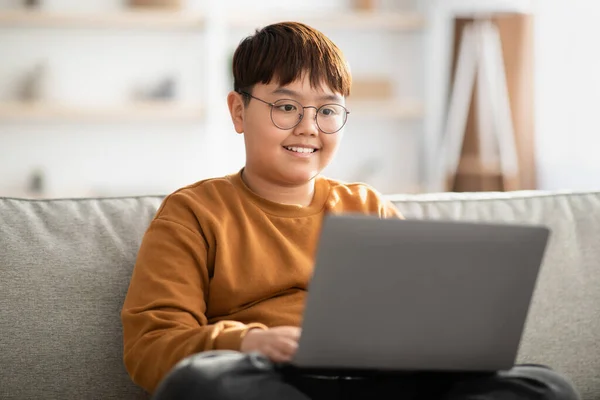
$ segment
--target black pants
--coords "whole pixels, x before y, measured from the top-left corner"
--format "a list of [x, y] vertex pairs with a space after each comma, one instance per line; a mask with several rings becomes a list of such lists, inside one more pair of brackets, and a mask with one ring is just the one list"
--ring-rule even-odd
[[441, 400], [579, 400], [579, 396], [571, 384], [563, 377], [550, 369], [539, 366], [519, 366], [507, 371], [490, 374], [421, 373], [378, 374], [374, 373], [351, 376], [314, 375], [290, 368], [280, 368], [261, 355], [255, 354], [249, 355], [231, 351], [217, 351], [197, 354], [182, 361], [167, 375], [154, 394], [152, 400], [316, 400], [357, 399]]

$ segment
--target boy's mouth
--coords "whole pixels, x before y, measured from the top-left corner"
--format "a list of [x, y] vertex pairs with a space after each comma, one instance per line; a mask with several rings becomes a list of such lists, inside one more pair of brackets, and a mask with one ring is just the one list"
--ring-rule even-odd
[[286, 150], [297, 153], [304, 153], [309, 154], [318, 151], [318, 149], [312, 148], [303, 147], [289, 146], [283, 146]]

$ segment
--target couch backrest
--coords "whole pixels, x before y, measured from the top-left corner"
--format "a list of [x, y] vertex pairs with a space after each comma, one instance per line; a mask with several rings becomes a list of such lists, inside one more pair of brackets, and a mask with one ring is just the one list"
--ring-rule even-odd
[[[127, 399], [145, 398], [144, 393], [132, 384], [122, 364], [122, 340], [119, 314], [142, 235], [160, 203], [161, 196], [111, 199], [46, 200], [41, 201], [0, 199], [0, 370], [0, 399], [44, 398]], [[530, 314], [519, 357], [520, 361], [548, 364], [570, 376], [587, 399], [600, 399], [600, 235], [600, 193], [574, 194], [515, 193], [511, 194], [462, 194], [399, 196], [391, 198], [408, 218], [433, 218], [544, 223], [554, 230]]]
[[594, 400], [600, 399], [600, 193], [558, 193], [520, 192], [516, 193], [482, 193], [404, 196], [391, 197], [407, 218], [462, 220], [542, 224], [548, 226], [552, 232], [532, 302], [519, 353], [518, 363], [544, 363], [565, 374], [573, 380], [585, 399]]
[[120, 309], [127, 290], [138, 247], [145, 230], [161, 201], [159, 197], [142, 198], [34, 201], [0, 199], [0, 371], [0, 399], [117, 399], [121, 400], [143, 398], [142, 391], [132, 384], [123, 365]]

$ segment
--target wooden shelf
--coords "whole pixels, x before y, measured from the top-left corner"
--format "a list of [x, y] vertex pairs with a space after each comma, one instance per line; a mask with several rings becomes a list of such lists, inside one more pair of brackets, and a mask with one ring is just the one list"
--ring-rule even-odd
[[188, 30], [201, 29], [204, 24], [204, 17], [198, 14], [175, 11], [161, 11], [141, 9], [110, 13], [89, 14], [79, 13], [62, 13], [46, 11], [14, 10], [0, 11], [0, 27], [21, 27], [30, 28], [34, 27], [47, 28], [116, 28], [139, 29], [168, 29]]
[[229, 22], [232, 27], [236, 28], [253, 29], [261, 27], [271, 23], [286, 20], [292, 20], [301, 21], [320, 29], [326, 28], [331, 29], [376, 30], [408, 31], [421, 30], [425, 25], [425, 19], [422, 15], [417, 13], [354, 11], [353, 12], [331, 13], [316, 14], [314, 13], [296, 13], [292, 15], [288, 14], [263, 13], [255, 15], [233, 15], [229, 17]]
[[0, 122], [46, 121], [50, 120], [64, 122], [84, 122], [88, 121], [101, 122], [126, 121], [188, 121], [201, 120], [203, 116], [203, 107], [196, 105], [186, 105], [164, 102], [145, 102], [125, 104], [121, 106], [107, 107], [82, 107], [42, 103], [27, 103], [14, 102], [10, 103], [0, 103]]
[[[22, 27], [29, 28], [33, 27], [54, 28], [120, 28], [143, 29], [182, 29], [187, 30], [200, 29], [204, 27], [205, 18], [203, 14], [177, 11], [159, 11], [148, 9], [133, 10], [119, 12], [94, 14], [84, 13], [65, 13], [48, 11], [28, 10], [8, 10], [0, 11], [0, 27]], [[410, 31], [422, 29], [425, 24], [425, 19], [421, 14], [415, 13], [354, 11], [338, 13], [334, 15], [309, 13], [288, 15], [269, 13], [264, 13], [253, 15], [232, 15], [227, 19], [230, 26], [234, 28], [254, 29], [276, 21], [289, 20], [297, 20], [305, 22], [319, 28], [342, 29], [371, 29], [399, 31]]]
[[[48, 120], [77, 121], [96, 120], [105, 121], [112, 120], [116, 121], [123, 120], [198, 120], [203, 119], [203, 107], [198, 105], [181, 104], [164, 102], [150, 102], [130, 103], [122, 106], [106, 107], [84, 107], [46, 103], [5, 102], [0, 104], [0, 122], [14, 120]], [[348, 107], [351, 111], [351, 116], [357, 118], [372, 117], [408, 120], [419, 119], [423, 117], [423, 108], [419, 102], [370, 102], [362, 101], [348, 102]]]
[[350, 117], [370, 117], [387, 118], [405, 120], [410, 120], [419, 119], [424, 117], [424, 111], [422, 103], [415, 101], [403, 100], [405, 101], [387, 101], [379, 100], [375, 101], [357, 100], [353, 100], [349, 99], [347, 103], [347, 107], [351, 112]]

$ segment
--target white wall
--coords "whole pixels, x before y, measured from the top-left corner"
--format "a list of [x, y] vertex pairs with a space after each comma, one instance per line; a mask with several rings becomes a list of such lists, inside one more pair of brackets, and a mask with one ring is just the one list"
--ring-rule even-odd
[[[228, 90], [228, 57], [235, 46], [249, 31], [228, 29], [222, 22], [226, 15], [234, 10], [239, 13], [294, 6], [298, 10], [344, 9], [351, 0], [286, 2], [266, 0], [249, 2], [242, 0], [217, 1], [188, 0], [186, 6], [207, 11], [210, 16], [206, 30], [196, 32], [153, 32], [133, 30], [0, 28], [0, 102], [11, 99], [17, 81], [24, 71], [44, 60], [49, 67], [48, 100], [79, 105], [118, 105], [128, 101], [135, 86], [174, 72], [180, 80], [179, 100], [193, 103], [204, 102], [208, 117], [200, 121], [157, 124], [143, 121], [128, 124], [115, 122], [29, 122], [20, 120], [0, 123], [0, 195], [21, 195], [32, 172], [38, 167], [44, 171], [49, 196], [122, 195], [150, 193], [165, 193], [203, 178], [237, 171], [244, 163], [242, 138], [234, 133], [227, 113], [225, 96]], [[367, 181], [386, 193], [412, 190], [419, 182], [421, 171], [420, 143], [423, 121], [402, 122], [353, 117], [346, 130], [346, 138], [338, 158], [326, 172], [334, 178]], [[360, 33], [348, 31], [327, 31], [339, 44], [349, 59], [355, 75], [381, 72], [394, 76], [398, 96], [417, 100], [423, 97], [423, 53], [420, 33]], [[100, 12], [120, 10], [124, 0], [42, 0], [45, 9], [56, 11]], [[381, 0], [384, 7], [413, 8], [416, 0]], [[21, 0], [0, 0], [0, 8], [19, 7]]]
[[539, 167], [539, 187], [546, 189], [600, 190], [600, 47], [598, 43], [600, 36], [600, 2], [585, 0], [543, 0], [536, 3], [536, 25], [535, 29], [536, 51], [535, 57], [536, 67], [536, 129], [537, 159]]

